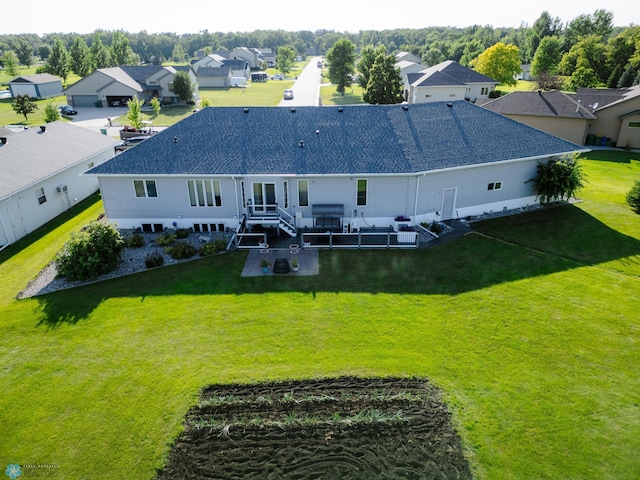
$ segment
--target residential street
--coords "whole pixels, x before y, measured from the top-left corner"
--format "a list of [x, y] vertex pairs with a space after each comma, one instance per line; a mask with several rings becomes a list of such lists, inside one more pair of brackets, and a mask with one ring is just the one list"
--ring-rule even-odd
[[294, 98], [290, 100], [281, 100], [279, 106], [317, 106], [319, 97], [319, 89], [322, 82], [321, 69], [317, 67], [317, 62], [321, 60], [321, 57], [312, 57], [307, 65], [299, 75], [292, 88], [294, 92]]

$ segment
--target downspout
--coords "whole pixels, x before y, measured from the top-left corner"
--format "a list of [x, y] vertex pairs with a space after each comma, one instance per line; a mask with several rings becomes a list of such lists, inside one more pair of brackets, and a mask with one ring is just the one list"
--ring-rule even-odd
[[416, 178], [416, 189], [414, 205], [414, 212], [413, 216], [414, 218], [414, 222], [415, 224], [415, 219], [417, 215], [418, 201], [419, 193], [420, 177], [421, 177], [425, 176], [424, 172], [422, 175], [417, 177]]
[[237, 190], [238, 185], [238, 181], [236, 177], [232, 177], [234, 181], [234, 185], [236, 206], [236, 216], [239, 222], [240, 216], [238, 194], [238, 188]]

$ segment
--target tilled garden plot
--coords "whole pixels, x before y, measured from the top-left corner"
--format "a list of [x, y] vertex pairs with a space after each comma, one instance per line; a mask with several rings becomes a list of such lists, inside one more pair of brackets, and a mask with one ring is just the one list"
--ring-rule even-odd
[[377, 378], [373, 379], [343, 377], [334, 379], [256, 384], [211, 386], [203, 390], [198, 403], [187, 415], [184, 431], [172, 447], [167, 465], [158, 473], [158, 479], [358, 479], [472, 479], [470, 468], [463, 454], [460, 441], [452, 426], [450, 415], [437, 390], [424, 379]]

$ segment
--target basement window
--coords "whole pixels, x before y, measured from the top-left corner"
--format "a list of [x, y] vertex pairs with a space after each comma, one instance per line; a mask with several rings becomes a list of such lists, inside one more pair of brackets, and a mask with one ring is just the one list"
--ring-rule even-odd
[[40, 188], [36, 190], [36, 196], [39, 204], [42, 204], [46, 202], [47, 201], [46, 196], [44, 192], [44, 188]]
[[487, 190], [500, 190], [502, 187], [502, 182], [492, 182], [488, 184]]

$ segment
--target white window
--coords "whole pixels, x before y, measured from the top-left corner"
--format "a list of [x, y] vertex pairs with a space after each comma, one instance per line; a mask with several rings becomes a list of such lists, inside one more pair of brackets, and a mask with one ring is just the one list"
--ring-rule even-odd
[[288, 181], [285, 180], [283, 183], [283, 204], [284, 202], [283, 208], [287, 209], [288, 207], [289, 209], [288, 189]]
[[361, 206], [367, 206], [367, 188], [368, 184], [367, 179], [357, 179], [357, 198], [356, 205]]
[[502, 182], [492, 182], [488, 184], [487, 190], [500, 190], [502, 187]]
[[46, 196], [44, 192], [44, 188], [40, 188], [36, 190], [35, 194], [39, 204], [42, 204], [46, 202], [47, 201]]
[[309, 205], [309, 183], [307, 179], [298, 180], [298, 206], [305, 207]]
[[219, 180], [188, 180], [187, 183], [190, 205], [193, 207], [221, 207], [221, 197], [220, 184]]
[[134, 188], [136, 197], [140, 198], [149, 197], [158, 197], [155, 180], [133, 180]]

